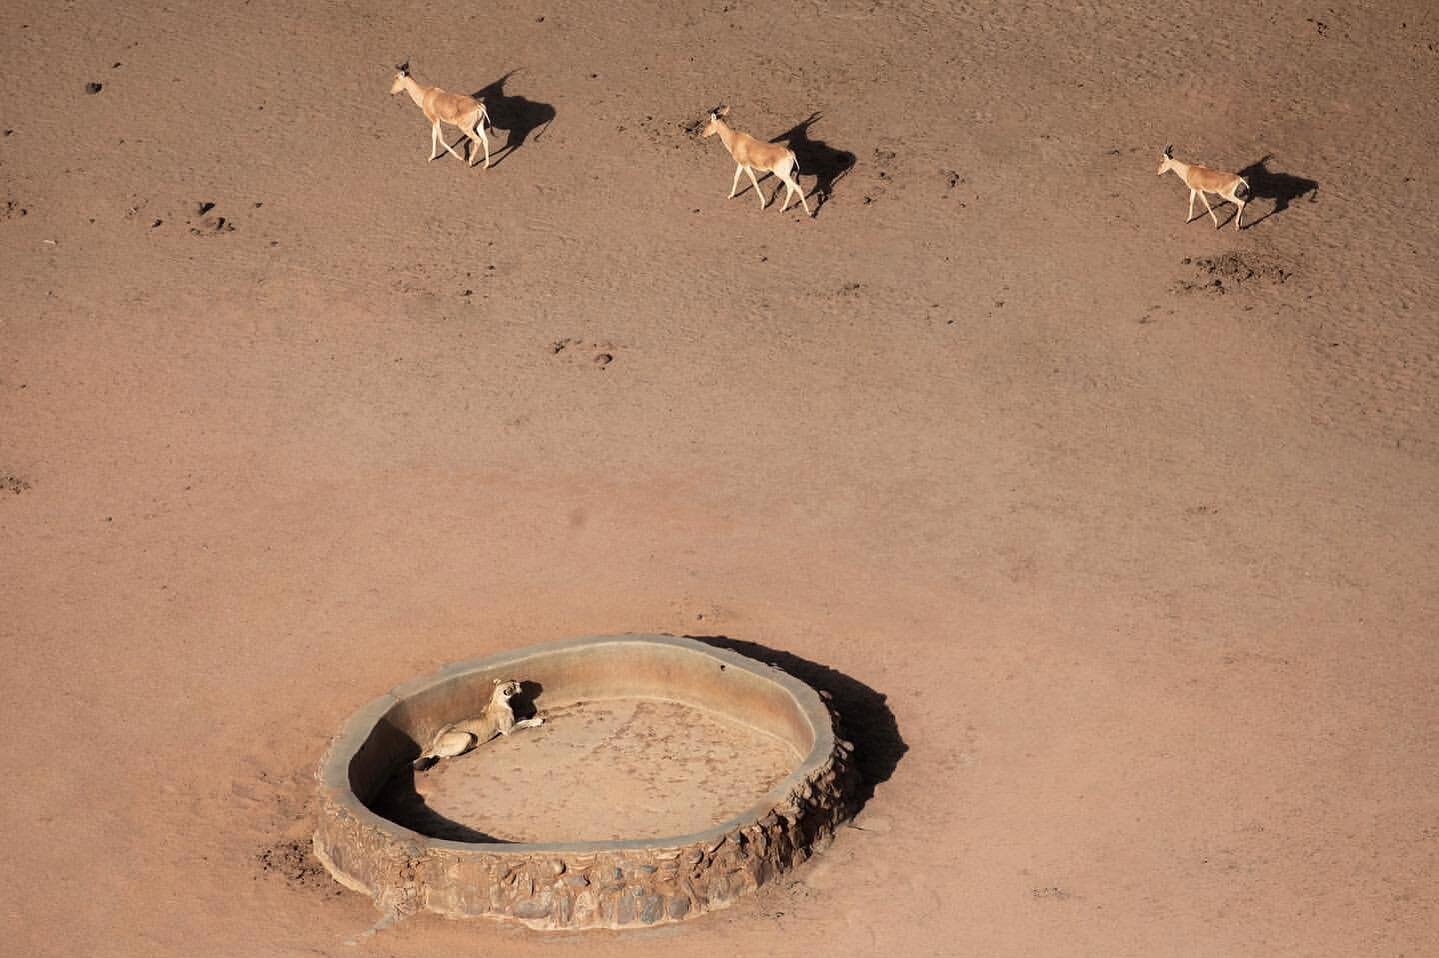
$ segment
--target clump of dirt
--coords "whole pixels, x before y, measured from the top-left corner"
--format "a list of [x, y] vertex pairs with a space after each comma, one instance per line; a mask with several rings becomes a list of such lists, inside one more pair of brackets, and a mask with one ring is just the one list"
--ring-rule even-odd
[[0, 475], [0, 493], [10, 493], [18, 495], [30, 489], [32, 485], [27, 481], [14, 475], [8, 473], [4, 473]]
[[1179, 292], [1208, 292], [1219, 295], [1233, 291], [1245, 285], [1282, 285], [1294, 276], [1293, 272], [1273, 260], [1253, 253], [1245, 255], [1235, 252], [1229, 252], [1212, 257], [1184, 258], [1180, 263], [1193, 267], [1197, 275], [1194, 280], [1181, 280], [1176, 287]]
[[0, 208], [0, 220], [5, 220], [22, 217], [28, 215], [28, 209], [22, 206], [18, 202], [11, 200], [6, 200], [2, 208]]
[[226, 217], [215, 213], [216, 203], [209, 201], [203, 201], [196, 204], [195, 213], [198, 219], [186, 222], [190, 224], [190, 234], [198, 236], [211, 236], [235, 231], [235, 224]]
[[333, 883], [325, 869], [314, 855], [311, 842], [301, 839], [287, 839], [266, 846], [257, 853], [256, 858], [263, 874], [282, 877], [291, 888], [332, 888]]
[[616, 360], [616, 350], [613, 343], [589, 341], [577, 338], [566, 337], [552, 342], [548, 347], [550, 353], [555, 356], [562, 356], [580, 362], [579, 352], [591, 352], [591, 365], [602, 370]]

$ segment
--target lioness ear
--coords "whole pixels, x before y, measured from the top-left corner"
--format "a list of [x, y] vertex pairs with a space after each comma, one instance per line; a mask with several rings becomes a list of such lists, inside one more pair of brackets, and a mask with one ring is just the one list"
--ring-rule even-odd
[[493, 684], [497, 685], [501, 684], [502, 680], [497, 678], [493, 680]]

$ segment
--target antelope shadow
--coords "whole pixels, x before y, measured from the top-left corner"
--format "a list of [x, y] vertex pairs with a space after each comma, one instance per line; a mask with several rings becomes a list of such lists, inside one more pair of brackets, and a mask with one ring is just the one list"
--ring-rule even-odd
[[556, 115], [556, 110], [551, 104], [506, 94], [504, 90], [505, 84], [520, 70], [514, 69], [471, 95], [484, 101], [491, 127], [506, 130], [507, 141], [492, 154], [491, 165], [497, 165], [500, 159], [512, 153], [525, 143], [532, 133], [537, 141], [543, 134]]
[[781, 669], [828, 697], [839, 719], [838, 733], [855, 745], [853, 758], [861, 777], [854, 808], [856, 813], [870, 800], [877, 785], [889, 779], [908, 748], [900, 734], [894, 714], [886, 704], [886, 696], [863, 683], [837, 670], [784, 651], [770, 648], [761, 644], [720, 635], [693, 635], [685, 637], [738, 653], [746, 657]]
[[1247, 228], [1252, 228], [1270, 216], [1285, 211], [1292, 202], [1307, 194], [1310, 202], [1317, 202], [1318, 182], [1304, 177], [1268, 169], [1268, 164], [1273, 158], [1271, 153], [1240, 170], [1238, 174], [1248, 182], [1254, 198], [1272, 200], [1273, 206], [1261, 216], [1252, 220]]
[[795, 153], [799, 175], [812, 175], [817, 178], [815, 188], [809, 195], [816, 200], [815, 215], [832, 194], [834, 184], [854, 167], [857, 158], [853, 153], [835, 148], [810, 136], [810, 128], [822, 118], [824, 114], [816, 112], [790, 129], [772, 138], [770, 143], [782, 143]]

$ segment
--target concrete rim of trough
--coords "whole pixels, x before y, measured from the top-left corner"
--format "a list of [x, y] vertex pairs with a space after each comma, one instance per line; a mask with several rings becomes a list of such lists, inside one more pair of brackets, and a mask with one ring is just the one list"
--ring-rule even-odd
[[[833, 837], [834, 831], [850, 814], [856, 776], [851, 759], [853, 746], [835, 736], [833, 711], [812, 687], [776, 667], [698, 640], [668, 635], [630, 634], [560, 640], [450, 664], [431, 674], [399, 685], [354, 712], [333, 740], [319, 769], [319, 821], [313, 844], [318, 858], [341, 884], [370, 895], [389, 917], [428, 909], [451, 917], [481, 916], [514, 920], [541, 929], [645, 926], [679, 920], [720, 908], [804, 860]], [[419, 746], [389, 721], [406, 703], [451, 684], [502, 675], [521, 678], [527, 660], [615, 652], [659, 646], [686, 657], [699, 656], [757, 678], [779, 692], [811, 739], [808, 750], [789, 740], [804, 757], [793, 770], [739, 815], [696, 833], [631, 840], [525, 843], [456, 841], [436, 838], [411, 830], [374, 812], [355, 791], [356, 762], [385, 729], [392, 752], [377, 757], [381, 784], [405, 753], [418, 755]], [[686, 702], [681, 688], [673, 700]]]

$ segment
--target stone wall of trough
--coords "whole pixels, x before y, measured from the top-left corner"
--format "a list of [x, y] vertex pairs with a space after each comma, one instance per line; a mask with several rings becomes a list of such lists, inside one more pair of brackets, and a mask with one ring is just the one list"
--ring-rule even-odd
[[837, 828], [850, 817], [857, 778], [850, 743], [836, 739], [828, 760], [811, 769], [777, 806], [752, 820], [738, 819], [687, 844], [637, 847], [635, 843], [545, 846], [464, 845], [421, 838], [403, 842], [368, 815], [354, 813], [354, 804], [322, 791], [315, 849], [337, 879], [372, 896], [383, 912], [397, 916], [427, 910], [453, 917], [488, 917], [515, 920], [540, 929], [627, 928], [673, 922], [724, 907], [800, 863], [832, 839]]

